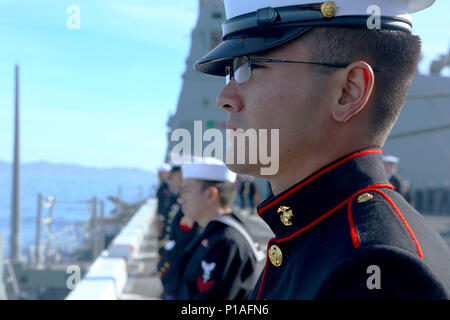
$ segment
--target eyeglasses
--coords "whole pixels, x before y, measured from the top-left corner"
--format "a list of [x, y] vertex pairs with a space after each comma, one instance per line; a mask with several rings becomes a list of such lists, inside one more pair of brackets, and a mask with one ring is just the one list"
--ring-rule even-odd
[[[233, 77], [237, 83], [240, 84], [250, 80], [252, 72], [255, 67], [263, 67], [256, 65], [251, 63], [290, 63], [302, 64], [321, 65], [331, 67], [341, 68], [345, 68], [350, 64], [336, 63], [314, 62], [299, 61], [295, 61], [280, 59], [262, 59], [258, 58], [252, 59], [246, 56], [234, 58], [233, 63], [233, 67], [226, 67], [226, 84], [228, 85]], [[375, 68], [372, 69], [376, 72], [379, 72], [379, 70]]]

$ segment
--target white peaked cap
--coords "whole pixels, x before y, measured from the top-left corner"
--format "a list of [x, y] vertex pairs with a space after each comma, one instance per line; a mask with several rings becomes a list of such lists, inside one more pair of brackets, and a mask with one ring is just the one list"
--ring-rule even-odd
[[[336, 0], [332, 1], [294, 0], [224, 0], [227, 19], [222, 25], [222, 41], [194, 63], [194, 69], [203, 73], [220, 76], [226, 76], [226, 67], [232, 67], [235, 57], [245, 56], [261, 52], [280, 46], [301, 36], [313, 28], [322, 26], [326, 27], [375, 28], [412, 33], [412, 23], [411, 14], [425, 9], [433, 4], [436, 0]], [[379, 19], [375, 19], [378, 15]]]
[[193, 161], [189, 162], [182, 163], [181, 166], [183, 178], [189, 178], [201, 180], [230, 182], [234, 183], [236, 179], [236, 173], [230, 171], [226, 166], [224, 162], [218, 159], [211, 157], [207, 157], [203, 158], [199, 157], [193, 157]]
[[[338, 8], [336, 17], [354, 15], [368, 15], [367, 10], [370, 6], [375, 5], [381, 8], [381, 16], [398, 17], [408, 18], [407, 15], [424, 9], [432, 5], [436, 0], [334, 0]], [[298, 5], [305, 5], [314, 3], [318, 3], [321, 1], [301, 0], [230, 0], [224, 0], [227, 20], [229, 19], [249, 13], [257, 11], [259, 9], [267, 7], [271, 7], [275, 8], [280, 7]]]
[[384, 163], [385, 162], [394, 163], [398, 164], [400, 160], [398, 157], [390, 155], [383, 155], [382, 159]]
[[171, 165], [166, 163], [163, 164], [158, 167], [158, 172], [169, 172], [171, 169]]

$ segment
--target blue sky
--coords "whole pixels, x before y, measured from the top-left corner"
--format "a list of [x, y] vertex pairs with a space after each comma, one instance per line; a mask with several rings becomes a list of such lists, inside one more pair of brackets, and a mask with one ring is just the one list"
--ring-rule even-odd
[[[175, 112], [182, 83], [181, 77], [186, 67], [185, 62], [190, 48], [190, 35], [197, 18], [198, 0], [4, 0], [0, 0], [0, 36], [2, 47], [0, 51], [0, 160], [10, 162], [12, 158], [13, 123], [13, 76], [15, 63], [19, 63], [21, 68], [21, 157], [23, 162], [46, 161], [102, 167], [135, 167], [152, 170], [163, 161], [167, 142], [167, 124], [168, 115]], [[431, 60], [448, 51], [450, 43], [450, 29], [448, 17], [450, 10], [450, 0], [437, 0], [435, 7], [414, 15], [414, 32], [423, 38], [424, 58], [419, 68], [423, 74], [427, 72]], [[81, 29], [68, 30], [66, 23], [70, 15], [66, 10], [70, 5], [78, 5], [81, 11]]]

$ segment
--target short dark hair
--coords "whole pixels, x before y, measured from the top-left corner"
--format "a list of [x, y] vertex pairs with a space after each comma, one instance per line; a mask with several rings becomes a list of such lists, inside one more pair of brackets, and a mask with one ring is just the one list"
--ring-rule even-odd
[[[374, 107], [372, 108], [369, 139], [374, 143], [380, 146], [384, 143], [391, 130], [399, 116], [408, 93], [412, 81], [416, 72], [421, 53], [421, 41], [420, 37], [401, 31], [382, 29], [355, 28], [345, 27], [314, 27], [300, 38], [306, 39], [305, 44], [308, 49], [311, 61], [345, 63], [352, 63], [361, 59], [382, 72], [375, 72], [375, 81], [373, 95]], [[316, 71], [323, 73], [331, 73], [337, 69], [323, 66], [310, 66]]]
[[181, 166], [173, 166], [170, 171], [170, 173], [181, 171]]
[[220, 206], [223, 208], [229, 207], [233, 204], [236, 194], [235, 188], [234, 184], [230, 182], [216, 181], [211, 181], [201, 180], [202, 186], [202, 190], [205, 190], [212, 186], [216, 187], [218, 191], [220, 202]]

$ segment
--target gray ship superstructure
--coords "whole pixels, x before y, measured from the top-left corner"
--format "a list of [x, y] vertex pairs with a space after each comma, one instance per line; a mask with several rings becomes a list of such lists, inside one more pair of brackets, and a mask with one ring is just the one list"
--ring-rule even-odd
[[221, 40], [221, 25], [225, 18], [225, 11], [222, 1], [218, 0], [201, 0], [199, 4], [199, 11], [198, 22], [191, 35], [191, 46], [189, 56], [186, 61], [186, 70], [182, 77], [184, 81], [180, 95], [176, 113], [169, 118], [168, 123], [169, 132], [168, 135], [168, 147], [166, 157], [170, 158], [170, 150], [179, 142], [175, 141], [171, 141], [172, 132], [177, 129], [187, 129], [194, 137], [194, 120], [202, 121], [202, 126], [203, 132], [208, 129], [214, 128], [225, 131], [226, 112], [219, 109], [216, 105], [216, 96], [223, 87], [225, 82], [223, 78], [201, 74], [194, 71], [192, 66], [197, 59], [205, 53], [217, 45]]

